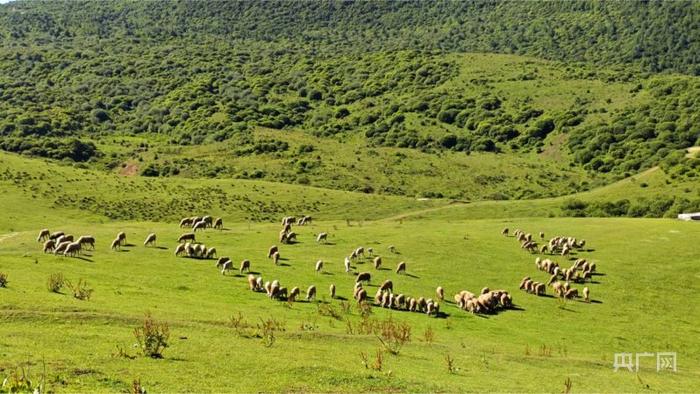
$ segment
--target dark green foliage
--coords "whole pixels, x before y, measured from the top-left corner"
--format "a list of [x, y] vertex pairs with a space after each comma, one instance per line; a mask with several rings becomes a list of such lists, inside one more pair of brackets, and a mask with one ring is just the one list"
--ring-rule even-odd
[[588, 217], [617, 217], [621, 216], [638, 217], [652, 217], [656, 218], [665, 217], [676, 217], [678, 214], [686, 212], [696, 212], [700, 211], [700, 199], [691, 200], [683, 197], [667, 197], [661, 198], [647, 199], [643, 198], [632, 201], [625, 199], [614, 201], [585, 202], [578, 200], [567, 200], [562, 204], [561, 209], [565, 216]]

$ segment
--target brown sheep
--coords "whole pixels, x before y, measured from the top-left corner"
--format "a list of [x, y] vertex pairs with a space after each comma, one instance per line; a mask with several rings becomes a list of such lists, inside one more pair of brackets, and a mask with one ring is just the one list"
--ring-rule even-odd
[[323, 243], [327, 242], [327, 239], [328, 235], [326, 232], [322, 232], [318, 234], [316, 238], [316, 242], [319, 243], [322, 241], [325, 242]]
[[256, 278], [256, 287], [257, 291], [263, 291], [264, 287], [263, 286], [263, 280], [261, 276]]
[[216, 218], [216, 220], [214, 222], [214, 228], [217, 229], [222, 230], [223, 228], [223, 222], [222, 218]]
[[270, 298], [274, 298], [277, 296], [277, 292], [278, 292], [281, 286], [278, 280], [274, 280], [270, 285], [270, 289], [268, 295]]
[[370, 282], [371, 278], [371, 274], [368, 272], [360, 272], [362, 273], [358, 273], [356, 278], [356, 282]]
[[268, 296], [270, 295], [272, 289], [271, 282], [267, 281], [266, 281], [263, 287], [263, 288]]
[[59, 244], [63, 242], [72, 242], [74, 241], [74, 237], [71, 235], [62, 235], [56, 239], [56, 243]]
[[184, 253], [185, 253], [185, 244], [178, 244], [176, 248], [175, 249], [175, 256], [179, 256]]
[[274, 255], [274, 253], [278, 252], [278, 247], [275, 245], [274, 245], [270, 247], [268, 251], [267, 257], [270, 258]]
[[572, 289], [567, 290], [565, 294], [564, 293], [564, 297], [569, 299], [573, 298], [577, 298], [579, 296], [578, 293], [578, 289], [570, 288]]
[[64, 232], [62, 231], [56, 231], [58, 232], [51, 233], [49, 237], [49, 239], [55, 240], [60, 237], [64, 235]]
[[249, 272], [250, 270], [250, 261], [246, 259], [242, 260], [242, 261], [240, 265], [239, 272], [241, 273], [244, 271]]
[[114, 250], [119, 250], [121, 245], [121, 241], [119, 238], [115, 238], [112, 242], [111, 245], [111, 249]]
[[289, 232], [286, 237], [286, 242], [288, 243], [292, 243], [297, 241], [296, 236], [297, 238], [297, 234], [294, 232]]
[[150, 233], [146, 238], [144, 242], [144, 246], [148, 246], [150, 245], [155, 246], [156, 242], [156, 234], [154, 233]]
[[416, 311], [417, 304], [417, 300], [414, 298], [410, 298], [408, 302], [408, 310], [411, 311]]
[[310, 301], [314, 299], [316, 295], [316, 288], [314, 285], [310, 285], [312, 286], [309, 286], [306, 292], [307, 295], [306, 298], [307, 301]]
[[381, 267], [382, 261], [381, 257], [377, 256], [373, 261], [375, 270], [376, 269], [379, 269]]
[[285, 244], [287, 243], [287, 232], [283, 230], [281, 231], [280, 231], [278, 239], [279, 242]]
[[323, 267], [323, 261], [321, 260], [316, 261], [315, 270], [317, 273], [322, 271]]
[[222, 264], [222, 268], [221, 272], [223, 276], [227, 272], [233, 270], [233, 268], [232, 261], [229, 259]]
[[280, 256], [279, 252], [274, 252], [273, 256], [272, 254], [273, 261], [275, 265], [279, 265], [279, 262]]
[[539, 234], [540, 238], [543, 239], [545, 238], [545, 236], [544, 232], [540, 231]]
[[353, 289], [353, 297], [356, 297], [358, 292], [363, 288], [362, 283], [360, 282], [356, 282]]
[[180, 220], [179, 226], [180, 228], [187, 227], [191, 227], [193, 223], [192, 222], [192, 218], [184, 218]]
[[481, 293], [482, 295], [490, 292], [490, 289], [488, 287], [484, 287], [481, 291], [480, 295]]
[[356, 298], [358, 303], [359, 304], [365, 301], [367, 297], [367, 293], [366, 290], [362, 289], [363, 290], [359, 291]]
[[37, 238], [37, 242], [41, 242], [49, 239], [50, 235], [51, 235], [49, 230], [47, 229], [42, 229], [39, 234]]
[[332, 299], [335, 298], [336, 294], [336, 286], [333, 284], [331, 284], [329, 288], [330, 296]]
[[388, 248], [388, 249], [391, 253], [395, 254], [397, 253], [396, 248], [394, 245], [390, 245]]
[[[378, 289], [376, 293], [374, 298], [375, 304], [380, 305], [382, 301], [382, 299], [384, 292]], [[353, 296], [356, 297], [356, 294]]]
[[226, 256], [223, 256], [219, 258], [216, 263], [216, 268], [218, 268], [228, 261], [230, 261], [230, 258]]
[[290, 292], [288, 297], [288, 301], [293, 302], [297, 301], [296, 300], [296, 297], [300, 294], [300, 290], [298, 287], [294, 287]]
[[590, 296], [590, 291], [588, 287], [584, 287], [583, 290], [583, 294], [585, 302], [589, 303], [590, 301], [589, 294]]
[[444, 289], [440, 286], [439, 285], [436, 289], [436, 295], [439, 300], [442, 301], [444, 300]]
[[534, 287], [534, 293], [539, 296], [540, 295], [545, 295], [546, 293], [546, 288], [545, 284], [537, 282]]
[[393, 291], [393, 283], [392, 281], [387, 279], [382, 284], [379, 289], [382, 291]]
[[117, 234], [117, 238], [120, 242], [120, 245], [125, 245], [126, 243], [126, 235], [124, 232], [120, 232]]
[[402, 261], [403, 262], [399, 262], [397, 266], [396, 271], [397, 274], [404, 273], [406, 272], [406, 263]]
[[207, 227], [207, 223], [202, 220], [203, 221], [196, 222], [192, 227], [193, 231], [195, 232], [198, 230], [205, 230]]
[[81, 248], [81, 244], [78, 242], [72, 242], [67, 245], [63, 254], [65, 256], [69, 255], [73, 257], [77, 254], [80, 254]]
[[560, 297], [562, 297], [564, 293], [563, 287], [562, 283], [557, 281], [552, 284], [553, 291]]
[[530, 280], [530, 278], [528, 275], [521, 280], [519, 288], [521, 289], [525, 289], [525, 285], [528, 280]]
[[54, 250], [56, 246], [56, 244], [54, 240], [49, 239], [45, 241], [43, 247], [43, 252], [46, 253], [50, 252]]
[[178, 239], [178, 243], [186, 242], [188, 241], [193, 242], [197, 241], [195, 239], [195, 234], [193, 233], [183, 233]]
[[502, 235], [507, 236], [508, 236], [509, 230], [507, 227], [505, 228], [501, 231], [501, 233]]
[[208, 259], [216, 257], [217, 252], [215, 248], [213, 247], [209, 247], [205, 252], [201, 253], [204, 257]]

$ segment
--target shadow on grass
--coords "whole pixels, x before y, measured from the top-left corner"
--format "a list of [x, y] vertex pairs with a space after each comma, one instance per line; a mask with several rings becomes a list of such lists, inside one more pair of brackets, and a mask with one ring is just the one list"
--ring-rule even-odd
[[414, 279], [419, 279], [420, 277], [416, 275], [407, 273], [405, 274], [407, 277], [416, 278]]
[[163, 250], [167, 250], [169, 248], [162, 246], [156, 246], [155, 249]]
[[334, 275], [333, 273], [325, 271], [324, 271], [320, 274], [325, 275]]
[[75, 256], [75, 258], [85, 261], [89, 262], [93, 262], [95, 261], [87, 257], [79, 256]]
[[286, 263], [281, 263], [279, 264], [277, 265], [279, 266], [288, 267], [292, 266], [290, 264]]

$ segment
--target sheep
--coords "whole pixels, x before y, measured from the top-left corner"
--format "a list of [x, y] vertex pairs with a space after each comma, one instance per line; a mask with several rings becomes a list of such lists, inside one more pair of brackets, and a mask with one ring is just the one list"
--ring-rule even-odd
[[111, 245], [111, 249], [114, 250], [119, 250], [121, 245], [121, 241], [119, 238], [115, 238], [112, 242]]
[[588, 287], [584, 287], [583, 290], [583, 294], [585, 302], [590, 303], [590, 299], [589, 297], [590, 291]]
[[80, 254], [81, 248], [81, 244], [78, 242], [70, 242], [66, 247], [64, 252], [64, 256], [71, 255], [73, 258], [76, 254]]
[[417, 301], [416, 310], [420, 312], [426, 311], [425, 310], [426, 306], [426, 301], [424, 297], [419, 297]]
[[521, 280], [519, 288], [522, 289], [526, 288], [525, 287], [525, 284], [530, 278], [528, 275]]
[[226, 262], [231, 260], [230, 258], [226, 256], [223, 256], [219, 258], [218, 259], [215, 266], [218, 268], [224, 264]]
[[146, 238], [144, 242], [144, 246], [148, 246], [150, 245], [155, 246], [156, 242], [156, 234], [154, 233], [150, 233]]
[[272, 289], [271, 286], [271, 282], [267, 281], [266, 281], [263, 287], [263, 288], [268, 296], [270, 295]]
[[176, 248], [175, 249], [175, 256], [179, 256], [185, 252], [185, 244], [178, 244]]
[[278, 247], [275, 245], [274, 245], [269, 248], [267, 257], [270, 258], [272, 257], [274, 253], [278, 252]]
[[430, 316], [439, 314], [439, 305], [432, 300], [429, 300], [426, 305], [426, 314]]
[[207, 223], [203, 221], [198, 221], [200, 222], [195, 223], [192, 228], [195, 233], [198, 230], [202, 230], [206, 229], [207, 225]]
[[278, 292], [280, 288], [280, 284], [278, 280], [274, 280], [270, 285], [270, 289], [268, 295], [271, 299], [272, 298], [276, 297], [277, 293]]
[[299, 287], [293, 287], [288, 296], [288, 301], [293, 302], [297, 301], [296, 300], [296, 297], [300, 294], [300, 290]]
[[540, 295], [545, 295], [546, 293], [546, 288], [545, 284], [537, 282], [535, 283], [534, 290], [535, 294], [539, 296]]
[[312, 286], [309, 286], [306, 292], [307, 295], [306, 298], [307, 301], [310, 301], [314, 299], [316, 295], [316, 288], [314, 285], [310, 285]]
[[216, 218], [213, 225], [215, 229], [223, 230], [223, 222], [222, 218]]
[[256, 287], [257, 291], [262, 291], [263, 289], [263, 281], [262, 277], [257, 277], [256, 282]]
[[351, 271], [351, 261], [349, 257], [345, 257], [344, 261], [345, 271], [347, 273]]
[[288, 223], [284, 225], [283, 226], [282, 232], [287, 233], [291, 232], [292, 226], [290, 223]]
[[378, 257], [375, 257], [373, 261], [375, 270], [376, 269], [380, 269], [382, 261], [381, 257], [377, 256]]
[[545, 238], [545, 236], [544, 232], [540, 231], [539, 234], [540, 238], [543, 239]]
[[569, 299], [573, 298], [577, 298], [579, 296], [578, 293], [578, 289], [570, 288], [572, 289], [567, 290], [565, 294], [564, 293], [564, 297]]
[[552, 284], [553, 291], [560, 297], [562, 297], [564, 293], [563, 291], [563, 287], [562, 283], [557, 281]]
[[327, 239], [328, 235], [326, 232], [322, 232], [318, 234], [316, 238], [316, 242], [319, 243], [322, 241], [327, 242]]
[[440, 286], [439, 285], [436, 289], [436, 295], [439, 300], [442, 301], [444, 300], [444, 289]]
[[51, 235], [48, 229], [42, 229], [39, 234], [37, 238], [37, 242], [41, 242], [49, 239], [50, 235]]
[[216, 249], [213, 247], [209, 247], [204, 254], [205, 258], [209, 259], [215, 257], [217, 253]]
[[280, 300], [288, 299], [287, 288], [285, 287], [280, 287], [276, 293], [274, 298]]
[[184, 246], [185, 254], [189, 257], [193, 257], [196, 255], [197, 249], [196, 250], [192, 243], [185, 243]]
[[323, 265], [323, 261], [321, 260], [316, 261], [315, 270], [317, 273], [322, 271]]
[[366, 290], [362, 289], [358, 292], [358, 293], [356, 297], [358, 304], [360, 304], [365, 301], [367, 297], [367, 293]]
[[185, 233], [181, 235], [178, 239], [178, 243], [186, 242], [188, 241], [192, 242], [196, 242], [195, 235], [195, 234], [191, 232], [189, 233]]
[[330, 295], [331, 299], [335, 298], [336, 294], [336, 286], [333, 284], [331, 284], [329, 288]]
[[389, 247], [388, 245], [388, 249], [391, 253], [396, 254], [396, 249], [394, 245], [390, 245]]
[[254, 291], [258, 290], [257, 281], [255, 276], [251, 274], [249, 274], [247, 278], [250, 290], [253, 291]]
[[501, 232], [502, 235], [507, 236], [508, 236], [509, 230], [507, 227], [505, 228], [503, 228], [503, 230]]
[[392, 303], [392, 294], [390, 293], [384, 292], [382, 296], [381, 304], [381, 307], [388, 308]]
[[54, 240], [49, 239], [45, 241], [43, 245], [43, 252], [46, 253], [50, 252], [54, 250], [56, 246], [56, 244]]
[[49, 236], [49, 239], [55, 240], [61, 236], [65, 235], [63, 231], [58, 231], [53, 233], [52, 232]]
[[402, 261], [403, 262], [399, 262], [396, 269], [396, 273], [398, 274], [403, 273], [405, 274], [406, 270], [406, 263]]
[[274, 252], [273, 256], [272, 254], [273, 261], [275, 265], [279, 265], [279, 262], [280, 256], [279, 252]]
[[180, 228], [189, 227], [190, 227], [193, 225], [192, 220], [192, 218], [184, 218], [180, 220], [179, 226]]
[[416, 309], [417, 304], [417, 300], [414, 298], [410, 298], [410, 299], [408, 302], [408, 310], [411, 311], [415, 311]]
[[356, 279], [356, 283], [359, 282], [370, 282], [371, 278], [371, 274], [368, 272], [360, 272], [362, 273], [358, 273]]
[[355, 251], [356, 256], [359, 257], [361, 256], [363, 258], [365, 257], [364, 252], [364, 247], [360, 246]]
[[508, 292], [501, 294], [500, 301], [501, 305], [505, 308], [513, 307], [512, 306], [512, 298]]
[[206, 223], [207, 227], [211, 227], [212, 225], [213, 220], [212, 216], [208, 215], [205, 215], [202, 219], [203, 222]]
[[279, 234], [278, 241], [281, 243], [286, 244], [288, 240], [288, 234], [286, 231], [282, 230]]
[[126, 234], [123, 232], [119, 232], [117, 235], [117, 239], [119, 239], [120, 243], [120, 245], [125, 245], [126, 243]]
[[63, 253], [66, 249], [66, 248], [70, 243], [70, 241], [66, 241], [59, 244], [56, 244], [56, 248], [53, 251], [54, 254], [63, 254]]
[[349, 257], [351, 260], [355, 260], [358, 259], [358, 256], [355, 250], [353, 250], [350, 255]]
[[369, 247], [368, 246], [367, 250], [369, 257], [373, 257], [374, 253], [374, 252], [373, 248]]
[[242, 261], [240, 265], [239, 272], [240, 273], [244, 272], [242, 271], [250, 272], [250, 261], [246, 259], [242, 260]]
[[480, 294], [482, 294], [482, 295], [490, 292], [490, 289], [488, 287], [484, 287], [484, 289], [483, 287]]
[[232, 270], [233, 268], [232, 261], [229, 259], [224, 262], [221, 267], [222, 267], [221, 273], [223, 274], [221, 275], [225, 275], [226, 272]]
[[395, 309], [401, 309], [404, 307], [405, 303], [405, 296], [402, 294], [400, 294], [396, 296], [393, 301], [393, 305]]
[[289, 232], [286, 236], [286, 243], [292, 243], [297, 241], [296, 237], [297, 237], [296, 233], [292, 232]]
[[71, 235], [62, 235], [56, 239], [57, 244], [68, 241], [68, 242], [72, 242], [74, 241], [74, 237]]
[[382, 284], [379, 289], [382, 291], [386, 291], [393, 292], [393, 283], [391, 280], [387, 279]]
[[[374, 298], [375, 304], [380, 305], [382, 301], [382, 299], [384, 292], [382, 292], [379, 288], [376, 293]], [[356, 298], [356, 294], [352, 295]]]
[[357, 294], [363, 287], [361, 282], [356, 282], [353, 289], [353, 297], [356, 297]]
[[549, 248], [547, 244], [543, 244], [540, 248], [540, 252], [541, 254], [545, 254], [549, 253]]

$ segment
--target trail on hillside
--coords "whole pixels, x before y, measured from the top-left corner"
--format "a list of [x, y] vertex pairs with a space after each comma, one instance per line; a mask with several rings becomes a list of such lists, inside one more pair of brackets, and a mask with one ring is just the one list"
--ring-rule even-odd
[[445, 209], [464, 206], [469, 204], [469, 202], [463, 202], [455, 201], [443, 206], [428, 208], [407, 212], [397, 215], [380, 219], [377, 221], [395, 221], [410, 217], [442, 210]]
[[693, 147], [687, 148], [687, 152], [686, 157], [689, 158], [694, 158], [697, 153], [700, 152], [700, 146], [695, 146]]
[[1, 243], [6, 240], [14, 237], [20, 234], [19, 232], [11, 232], [13, 233], [1, 234], [0, 235], [0, 243]]

